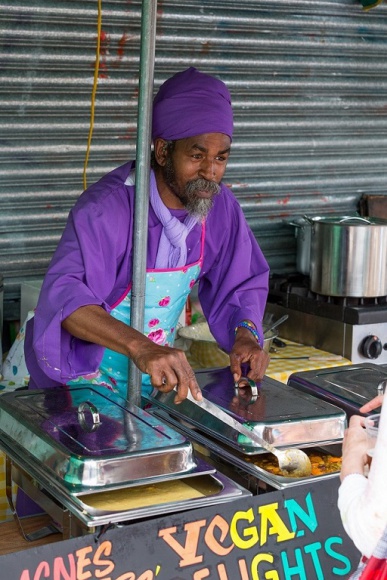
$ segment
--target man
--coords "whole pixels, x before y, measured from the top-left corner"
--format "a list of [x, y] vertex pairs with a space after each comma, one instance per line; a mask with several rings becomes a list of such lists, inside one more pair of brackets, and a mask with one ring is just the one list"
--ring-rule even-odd
[[249, 363], [249, 379], [261, 379], [268, 365], [268, 356], [262, 349], [262, 320], [267, 296], [269, 268], [236, 200], [229, 189], [221, 183], [230, 153], [233, 127], [233, 117], [229, 91], [220, 80], [190, 68], [165, 81], [154, 100], [152, 133], [153, 145], [148, 234], [145, 321], [144, 334], [130, 327], [130, 300], [132, 265], [133, 212], [135, 191], [135, 162], [130, 162], [111, 172], [83, 193], [70, 213], [65, 230], [45, 277], [35, 315], [26, 333], [26, 361], [31, 377], [30, 388], [68, 384], [95, 383], [126, 393], [128, 357], [144, 374], [144, 389], [155, 387], [166, 392], [177, 386], [176, 402], [182, 401], [190, 390], [196, 399], [201, 399], [201, 392], [184, 352], [173, 347], [177, 322], [193, 285], [198, 281], [200, 302], [213, 334], [221, 347], [230, 353], [230, 368], [236, 381], [242, 376], [241, 363]]

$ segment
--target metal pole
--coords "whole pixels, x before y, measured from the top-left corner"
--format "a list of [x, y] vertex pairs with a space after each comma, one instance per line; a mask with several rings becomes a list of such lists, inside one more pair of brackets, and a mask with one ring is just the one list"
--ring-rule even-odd
[[[155, 48], [157, 0], [142, 0], [140, 67], [137, 140], [136, 149], [136, 164], [135, 181], [136, 189], [134, 223], [133, 256], [133, 268], [131, 302], [131, 326], [142, 333], [144, 328], [145, 290], [148, 223], [150, 169], [151, 118], [152, 114], [153, 87]], [[131, 404], [140, 406], [141, 400], [141, 371], [133, 364], [129, 364], [128, 378], [127, 399]]]

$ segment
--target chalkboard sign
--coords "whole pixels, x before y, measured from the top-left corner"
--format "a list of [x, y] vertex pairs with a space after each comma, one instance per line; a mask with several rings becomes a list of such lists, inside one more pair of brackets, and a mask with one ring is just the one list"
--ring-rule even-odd
[[338, 478], [333, 478], [310, 485], [304, 485], [176, 514], [122, 525], [111, 529], [99, 529], [97, 533], [0, 557], [0, 577], [9, 580], [203, 580], [330, 580], [348, 577], [357, 566], [360, 556], [342, 526], [337, 506]]

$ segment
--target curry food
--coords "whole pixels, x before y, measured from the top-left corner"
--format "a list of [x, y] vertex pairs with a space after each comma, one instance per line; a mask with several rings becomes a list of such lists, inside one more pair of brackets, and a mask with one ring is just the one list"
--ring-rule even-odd
[[[342, 458], [326, 452], [318, 450], [304, 450], [309, 457], [312, 467], [311, 476], [318, 476], [333, 473], [340, 472], [341, 466]], [[272, 474], [282, 476], [288, 476], [287, 474], [283, 473], [279, 467], [277, 459], [271, 454], [264, 454], [257, 456], [250, 456], [246, 457], [246, 460]]]

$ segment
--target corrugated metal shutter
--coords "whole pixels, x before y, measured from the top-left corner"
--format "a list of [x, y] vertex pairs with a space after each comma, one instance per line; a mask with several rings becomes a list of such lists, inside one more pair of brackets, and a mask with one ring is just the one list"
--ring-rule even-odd
[[[386, 193], [387, 115], [387, 5], [381, 5], [366, 13], [355, 0], [258, 0], [189, 0], [159, 1], [156, 49], [155, 88], [173, 73], [190, 65], [221, 77], [228, 85], [233, 97], [236, 127], [232, 154], [226, 176], [275, 272], [295, 270], [295, 251], [294, 229], [284, 223], [293, 216], [355, 211], [361, 194]], [[21, 281], [42, 276], [62, 231], [69, 210], [82, 190], [82, 175], [89, 128], [96, 41], [97, 0], [0, 0], [0, 273], [4, 275], [6, 301], [18, 300]], [[135, 149], [141, 13], [141, 1], [103, 0], [100, 70], [95, 111], [95, 124], [87, 175], [88, 184], [134, 155]]]

